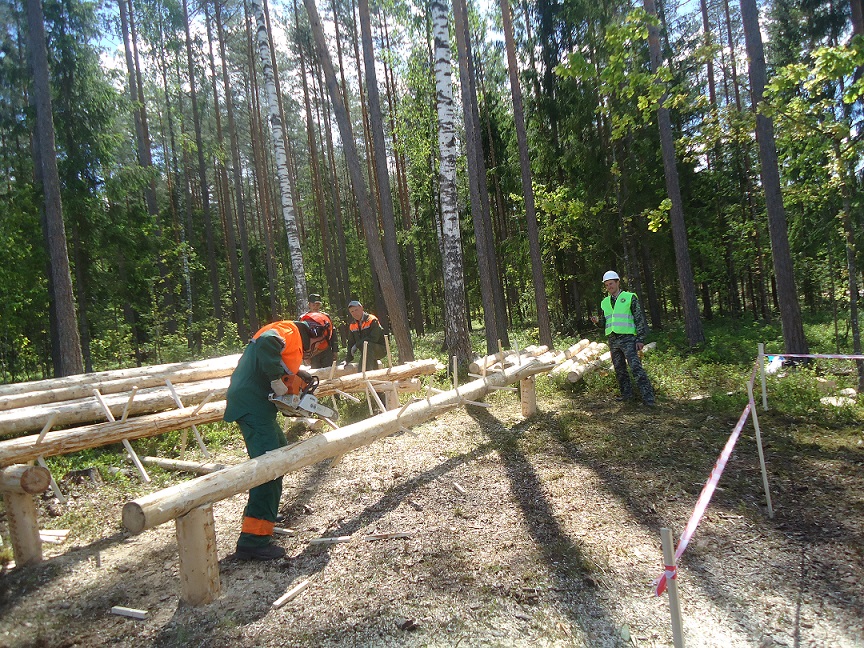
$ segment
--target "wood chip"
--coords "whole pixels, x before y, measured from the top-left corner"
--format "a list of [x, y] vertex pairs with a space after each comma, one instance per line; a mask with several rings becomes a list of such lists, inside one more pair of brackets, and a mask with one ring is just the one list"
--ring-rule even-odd
[[454, 489], [459, 493], [463, 495], [467, 494], [465, 490], [458, 482], [454, 481], [452, 483]]
[[310, 579], [305, 579], [273, 602], [271, 606], [274, 610], [280, 608], [295, 598], [307, 588], [310, 582]]
[[391, 532], [387, 533], [380, 533], [363, 536], [363, 540], [369, 541], [389, 539], [405, 538], [412, 537], [414, 534], [411, 532]]
[[113, 614], [140, 620], [145, 620], [148, 616], [148, 611], [118, 606], [113, 606], [110, 611]]
[[336, 537], [324, 537], [311, 539], [308, 544], [331, 544], [348, 542], [351, 540], [351, 536], [340, 536]]

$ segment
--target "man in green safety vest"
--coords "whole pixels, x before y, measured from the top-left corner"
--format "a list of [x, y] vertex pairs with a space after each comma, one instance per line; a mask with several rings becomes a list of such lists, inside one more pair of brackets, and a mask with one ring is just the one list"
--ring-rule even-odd
[[[633, 399], [632, 383], [627, 368], [628, 363], [642, 395], [642, 401], [645, 406], [654, 407], [655, 403], [654, 390], [641, 362], [640, 355], [648, 329], [636, 294], [620, 290], [620, 276], [614, 271], [607, 271], [603, 276], [603, 283], [608, 295], [602, 302], [601, 306], [605, 322], [605, 332], [608, 337], [611, 357], [620, 391], [619, 401], [629, 401]], [[592, 323], [598, 324], [599, 320], [598, 316], [591, 316]]]

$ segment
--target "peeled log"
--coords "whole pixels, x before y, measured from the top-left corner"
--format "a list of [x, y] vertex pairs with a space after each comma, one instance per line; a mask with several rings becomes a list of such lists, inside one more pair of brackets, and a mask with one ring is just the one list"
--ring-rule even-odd
[[207, 403], [194, 417], [195, 407], [188, 407], [178, 410], [137, 417], [123, 422], [104, 423], [47, 433], [42, 442], [36, 445], [36, 435], [32, 435], [0, 441], [0, 467], [34, 460], [41, 455], [45, 457], [70, 453], [119, 442], [125, 439], [132, 440], [185, 428], [193, 424], [200, 425], [221, 420], [226, 406], [225, 400]]
[[198, 507], [225, 499], [288, 473], [329, 458], [336, 457], [390, 435], [404, 428], [409, 428], [463, 404], [465, 400], [479, 400], [495, 387], [501, 387], [538, 373], [548, 371], [552, 366], [532, 360], [525, 364], [494, 373], [449, 391], [407, 404], [399, 410], [394, 410], [311, 438], [292, 445], [269, 452], [262, 456], [212, 474], [200, 477], [128, 502], [123, 509], [123, 525], [132, 532], [138, 533], [181, 516]]
[[128, 378], [142, 377], [154, 374], [169, 374], [191, 370], [202, 369], [206, 370], [213, 366], [227, 366], [233, 363], [232, 370], [239, 360], [240, 354], [232, 355], [197, 361], [145, 366], [76, 375], [59, 378], [0, 385], [0, 398], [12, 395], [36, 391], [46, 391], [66, 388], [78, 385], [89, 385], [99, 382], [110, 382]]
[[[53, 412], [59, 413], [53, 424], [58, 427], [106, 420], [105, 412], [94, 396], [61, 403], [39, 405], [0, 412], [0, 436], [8, 436], [41, 429], [49, 419]], [[213, 390], [215, 400], [224, 400], [231, 377], [225, 377], [178, 385], [174, 387], [184, 406], [198, 405]], [[129, 408], [129, 416], [155, 412], [177, 408], [170, 391], [164, 386], [145, 389], [138, 392]], [[104, 401], [116, 419], [120, 419], [128, 401], [129, 395], [125, 393], [106, 395]]]
[[45, 492], [50, 487], [50, 472], [45, 468], [40, 466], [20, 465], [12, 465], [0, 470], [0, 491], [4, 492], [33, 495]]
[[318, 398], [334, 394], [340, 391], [349, 393], [365, 390], [365, 381], [383, 381], [394, 382], [407, 380], [419, 375], [432, 375], [444, 368], [437, 360], [433, 359], [415, 361], [387, 369], [367, 371], [364, 379], [363, 374], [351, 374], [329, 380], [322, 380], [315, 394]]
[[[236, 366], [240, 355], [231, 355], [193, 363], [183, 363], [150, 367], [141, 367], [136, 369], [149, 369], [149, 373], [122, 378], [93, 379], [89, 382], [31, 390], [18, 394], [0, 395], [0, 411], [51, 403], [60, 403], [76, 399], [92, 397], [92, 390], [97, 389], [104, 395], [130, 391], [135, 386], [141, 390], [165, 385], [165, 380], [169, 379], [174, 385], [230, 376]], [[57, 379], [28, 383], [35, 386], [44, 383], [56, 383], [67, 379]], [[80, 379], [89, 376], [96, 376], [100, 374], [83, 374], [72, 378]]]
[[[580, 380], [584, 377], [597, 369], [602, 367], [611, 361], [611, 353], [607, 351], [597, 359], [587, 363], [574, 367], [572, 371], [568, 374], [567, 378], [569, 382], [574, 383]], [[643, 346], [643, 354], [651, 351], [656, 348], [656, 341]]]

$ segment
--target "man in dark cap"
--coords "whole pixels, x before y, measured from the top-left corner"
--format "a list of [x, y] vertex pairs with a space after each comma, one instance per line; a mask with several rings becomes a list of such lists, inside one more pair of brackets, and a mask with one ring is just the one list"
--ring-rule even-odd
[[[352, 362], [356, 354], [361, 365], [362, 363], [364, 341], [368, 342], [366, 363], [365, 370], [372, 370], [380, 367], [378, 361], [386, 355], [386, 348], [384, 340], [384, 332], [377, 317], [364, 311], [362, 303], [356, 299], [348, 303], [348, 309], [351, 316], [351, 322], [349, 326], [348, 351], [346, 362]], [[360, 371], [365, 369], [361, 366]]]

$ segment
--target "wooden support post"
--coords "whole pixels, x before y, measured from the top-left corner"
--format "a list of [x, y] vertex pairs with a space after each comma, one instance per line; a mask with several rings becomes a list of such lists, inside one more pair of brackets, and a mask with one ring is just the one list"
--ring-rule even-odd
[[684, 643], [680, 603], [678, 591], [677, 580], [675, 577], [669, 577], [668, 572], [677, 573], [677, 567], [675, 561], [674, 546], [671, 531], [667, 528], [661, 528], [661, 539], [664, 558], [664, 563], [667, 573], [667, 589], [669, 597], [673, 642], [674, 648], [684, 648]]
[[759, 458], [769, 517], [773, 519], [774, 515], [769, 486], [762, 442], [761, 437], [761, 432], [753, 396], [753, 389], [751, 384], [748, 380], [747, 384], [748, 394], [754, 426]]
[[388, 408], [383, 404], [374, 387], [371, 381], [367, 381], [367, 396], [371, 395], [374, 399], [380, 409], [381, 413], [388, 411]]
[[[150, 483], [151, 480], [144, 467], [128, 440], [124, 438], [122, 442], [128, 454], [130, 459], [136, 467], [145, 483]], [[93, 389], [93, 393], [96, 398], [102, 407], [108, 420], [113, 423], [115, 419], [111, 411], [107, 406], [98, 389]]]
[[362, 356], [362, 376], [364, 381], [366, 381], [367, 362], [368, 346], [368, 341], [364, 341], [363, 345]]
[[216, 394], [215, 390], [211, 390], [193, 412], [192, 415], [193, 416], [197, 415], [201, 410]]
[[760, 368], [761, 382], [762, 398], [763, 410], [768, 411], [767, 395], [766, 382], [765, 363], [764, 344], [759, 342], [758, 347], [758, 356]]
[[530, 376], [520, 380], [520, 386], [521, 408], [523, 417], [528, 417], [532, 415], [536, 412], [536, 384], [534, 376]]
[[392, 383], [392, 387], [385, 392], [385, 402], [386, 410], [390, 410], [397, 409], [400, 405], [398, 391], [395, 383]]
[[[200, 434], [195, 424], [190, 426], [202, 453], [206, 459], [211, 459], [211, 455], [206, 447]], [[179, 409], [183, 409], [183, 404], [170, 380], [166, 378], [165, 381], [166, 385], [171, 393], [173, 400]], [[184, 431], [183, 450], [185, 450], [185, 429]]]
[[220, 596], [221, 591], [213, 509], [212, 503], [194, 509], [176, 519], [176, 532], [179, 556], [179, 573], [181, 581], [181, 600], [188, 605], [202, 605], [213, 601]]
[[16, 565], [33, 564], [42, 561], [42, 542], [39, 531], [38, 514], [33, 495], [47, 490], [51, 474], [44, 468], [22, 465], [16, 465], [3, 469], [0, 473], [0, 483]]

